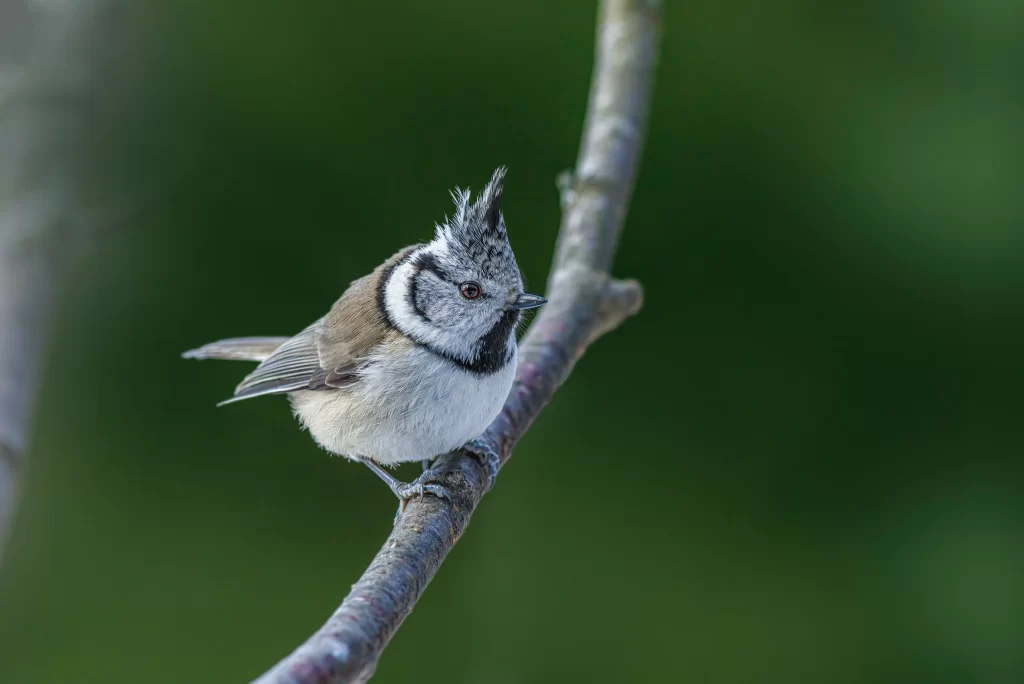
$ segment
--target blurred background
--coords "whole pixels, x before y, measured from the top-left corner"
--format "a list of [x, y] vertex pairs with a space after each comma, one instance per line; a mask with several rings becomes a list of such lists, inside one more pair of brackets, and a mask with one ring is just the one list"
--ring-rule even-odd
[[[614, 272], [646, 284], [643, 313], [593, 346], [524, 440], [470, 527], [382, 659], [375, 682], [1024, 682], [1024, 429], [1020, 421], [1024, 300], [1024, 4], [1015, 1], [665, 2], [663, 47], [646, 149]], [[250, 365], [182, 361], [179, 352], [225, 336], [294, 334], [325, 311], [348, 284], [403, 245], [424, 239], [452, 208], [447, 190], [458, 185], [479, 189], [499, 163], [510, 167], [503, 206], [512, 242], [529, 284], [543, 290], [559, 220], [555, 175], [574, 164], [590, 80], [596, 3], [520, 0], [515, 3], [155, 0], [128, 5], [103, 43], [99, 75], [78, 110], [80, 135], [69, 148], [78, 182], [97, 203], [138, 199], [139, 209], [89, 241], [65, 291], [37, 414], [21, 505], [0, 572], [0, 682], [247, 682], [288, 653], [329, 617], [391, 529], [395, 500], [371, 472], [323, 453], [296, 426], [282, 397], [217, 408]], [[22, 35], [9, 12], [0, 35], [11, 45]]]

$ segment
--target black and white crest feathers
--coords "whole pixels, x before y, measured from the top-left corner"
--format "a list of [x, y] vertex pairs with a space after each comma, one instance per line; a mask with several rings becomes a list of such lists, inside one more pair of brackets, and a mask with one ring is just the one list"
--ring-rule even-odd
[[485, 271], [496, 273], [509, 270], [518, 270], [508, 239], [504, 220], [500, 206], [506, 169], [502, 166], [496, 169], [487, 185], [471, 205], [469, 190], [457, 188], [451, 193], [456, 206], [456, 211], [452, 219], [437, 227], [437, 237], [480, 265]]

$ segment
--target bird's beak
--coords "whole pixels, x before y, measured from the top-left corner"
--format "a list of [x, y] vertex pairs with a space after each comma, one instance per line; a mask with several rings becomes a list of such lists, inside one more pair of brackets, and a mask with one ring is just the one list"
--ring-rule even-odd
[[512, 309], [523, 310], [536, 308], [546, 303], [546, 299], [537, 295], [523, 293], [519, 295], [511, 305]]

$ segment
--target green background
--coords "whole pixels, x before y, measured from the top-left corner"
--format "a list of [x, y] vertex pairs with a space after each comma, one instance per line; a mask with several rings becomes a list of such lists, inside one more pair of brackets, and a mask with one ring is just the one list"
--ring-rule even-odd
[[[614, 272], [646, 284], [643, 313], [594, 346], [527, 435], [460, 542], [379, 663], [379, 682], [1024, 682], [1024, 429], [1021, 422], [1024, 336], [1024, 4], [1007, 0], [733, 1], [666, 2], [663, 45], [647, 145]], [[99, 196], [139, 196], [146, 208], [95, 240], [67, 287], [39, 406], [24, 498], [0, 575], [0, 682], [247, 682], [286, 654], [329, 616], [389, 532], [395, 501], [371, 472], [322, 453], [295, 425], [282, 398], [269, 398], [216, 409], [249, 365], [182, 361], [180, 351], [226, 336], [294, 333], [324, 312], [346, 285], [405, 244], [422, 240], [452, 207], [447, 193], [455, 184], [479, 189], [497, 164], [509, 166], [503, 210], [526, 283], [542, 291], [560, 216], [554, 178], [575, 161], [592, 63], [594, 2], [170, 0], [137, 5], [119, 36], [117, 58], [82, 115], [81, 173]]]

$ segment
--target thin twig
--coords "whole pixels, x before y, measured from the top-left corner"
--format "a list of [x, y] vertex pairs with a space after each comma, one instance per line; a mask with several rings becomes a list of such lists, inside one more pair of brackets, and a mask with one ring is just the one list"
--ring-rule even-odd
[[[582, 143], [575, 174], [562, 181], [563, 215], [554, 262], [546, 293], [549, 301], [521, 343], [517, 378], [502, 412], [480, 440], [498, 456], [499, 467], [508, 460], [514, 447], [591, 342], [639, 310], [643, 292], [636, 281], [614, 281], [608, 276], [632, 191], [649, 107], [660, 32], [659, 2], [651, 0], [603, 0], [599, 13], [595, 65]], [[467, 526], [472, 513], [492, 482], [476, 457], [462, 450], [442, 457], [434, 466], [440, 473], [439, 480], [453, 494], [450, 502], [429, 496], [412, 500], [372, 563], [331, 618], [308, 641], [257, 680], [255, 684], [296, 684], [362, 682], [372, 677], [380, 655]]]

